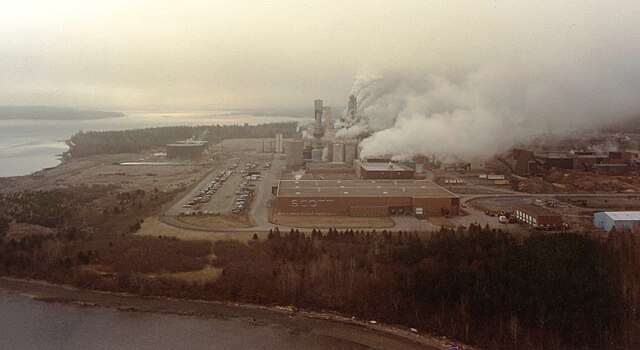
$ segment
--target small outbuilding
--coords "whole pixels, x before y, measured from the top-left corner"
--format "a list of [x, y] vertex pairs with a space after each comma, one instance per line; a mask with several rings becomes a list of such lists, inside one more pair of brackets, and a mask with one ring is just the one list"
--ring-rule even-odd
[[514, 212], [516, 219], [520, 222], [539, 228], [560, 228], [562, 224], [562, 219], [561, 215], [536, 205], [524, 204], [522, 205], [518, 205], [514, 207]]

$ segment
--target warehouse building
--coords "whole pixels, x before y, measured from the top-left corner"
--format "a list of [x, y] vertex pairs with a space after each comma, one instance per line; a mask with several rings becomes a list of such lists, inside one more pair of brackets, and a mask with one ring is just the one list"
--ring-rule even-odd
[[605, 230], [610, 231], [615, 227], [616, 230], [627, 229], [632, 229], [640, 225], [640, 211], [621, 211], [615, 212], [612, 211], [608, 212], [598, 212], [594, 214], [594, 226]]
[[519, 222], [525, 223], [534, 227], [543, 228], [558, 229], [562, 227], [562, 219], [561, 215], [541, 207], [534, 205], [524, 204], [526, 205], [518, 205], [514, 207], [514, 215]]
[[188, 140], [186, 141], [178, 141], [175, 143], [166, 145], [166, 150], [167, 158], [171, 158], [192, 159], [201, 157], [206, 150], [208, 150], [208, 141], [196, 141]]
[[277, 212], [287, 214], [330, 214], [360, 216], [378, 216], [401, 215], [436, 216], [457, 215], [459, 210], [459, 197], [430, 181], [419, 180], [280, 180], [277, 191], [276, 206]]
[[374, 161], [369, 160], [362, 161], [356, 160], [354, 164], [356, 175], [359, 179], [367, 180], [386, 179], [414, 179], [415, 175], [415, 170], [409, 167], [399, 163], [392, 162], [388, 160]]

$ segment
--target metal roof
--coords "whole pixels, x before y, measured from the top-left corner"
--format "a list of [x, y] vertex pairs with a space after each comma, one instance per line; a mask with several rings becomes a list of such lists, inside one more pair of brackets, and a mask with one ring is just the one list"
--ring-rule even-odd
[[166, 146], [169, 147], [173, 147], [192, 148], [198, 148], [203, 147], [207, 144], [205, 143], [175, 143], [171, 144], [167, 144]]
[[427, 198], [458, 198], [458, 196], [428, 180], [297, 180], [280, 180], [279, 184], [278, 193], [279, 197], [301, 196], [314, 197], [404, 197]]
[[615, 211], [617, 212], [610, 211], [606, 211], [608, 212], [602, 212], [606, 215], [609, 216], [612, 220], [617, 221], [640, 221], [640, 211]]
[[395, 163], [391, 162], [360, 162], [361, 167], [367, 171], [413, 171], [413, 169], [407, 167], [400, 164]]

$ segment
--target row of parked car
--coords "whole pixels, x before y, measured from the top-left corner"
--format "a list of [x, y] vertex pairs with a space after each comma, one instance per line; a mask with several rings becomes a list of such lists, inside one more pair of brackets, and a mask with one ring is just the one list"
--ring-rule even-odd
[[[251, 175], [247, 175], [246, 180], [239, 185], [235, 193], [237, 197], [236, 198], [235, 206], [231, 213], [237, 214], [241, 214], [245, 209], [249, 201], [253, 196], [255, 192], [254, 188], [252, 188], [256, 186], [248, 181], [257, 180], [255, 173]], [[244, 175], [253, 173], [258, 164], [254, 162], [250, 162], [246, 164], [245, 169], [240, 172]]]
[[188, 202], [182, 208], [192, 208], [199, 209], [202, 204], [208, 203], [218, 190], [233, 172], [233, 170], [230, 170], [222, 172], [217, 176], [207, 185], [203, 188]]

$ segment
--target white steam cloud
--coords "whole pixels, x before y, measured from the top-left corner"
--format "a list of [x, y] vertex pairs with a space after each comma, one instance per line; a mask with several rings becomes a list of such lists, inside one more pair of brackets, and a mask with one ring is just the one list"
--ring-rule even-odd
[[531, 49], [526, 56], [514, 55], [497, 59], [490, 59], [462, 73], [454, 67], [439, 67], [402, 69], [385, 69], [357, 76], [351, 92], [357, 97], [359, 121], [347, 121], [351, 126], [339, 131], [338, 137], [346, 138], [364, 136], [361, 146], [361, 157], [391, 155], [397, 158], [408, 158], [418, 155], [438, 155], [446, 157], [469, 159], [485, 159], [519, 144], [525, 144], [538, 139], [565, 137], [576, 132], [590, 131], [640, 114], [640, 35], [618, 35], [602, 37], [579, 47], [564, 48], [562, 42], [545, 45], [545, 49]]

